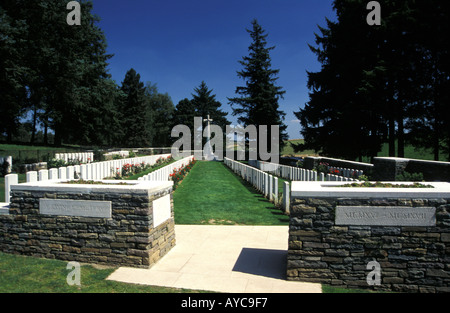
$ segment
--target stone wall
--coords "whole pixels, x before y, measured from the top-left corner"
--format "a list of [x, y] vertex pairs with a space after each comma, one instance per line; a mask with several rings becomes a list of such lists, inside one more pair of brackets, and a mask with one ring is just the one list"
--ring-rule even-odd
[[394, 181], [396, 177], [405, 171], [409, 173], [422, 173], [425, 181], [442, 181], [446, 182], [450, 181], [450, 162], [439, 162], [435, 161], [388, 157], [375, 157], [373, 160], [374, 167], [373, 176], [373, 180]]
[[[312, 198], [297, 196], [291, 199], [291, 207], [287, 269], [287, 279], [291, 280], [320, 283], [345, 287], [368, 288], [405, 292], [450, 292], [450, 199], [437, 198], [433, 199], [368, 198], [362, 199], [316, 197]], [[351, 226], [335, 225], [336, 206], [365, 206], [436, 207], [436, 225], [424, 227], [414, 226]], [[375, 260], [381, 265], [381, 286], [368, 286], [367, 277], [370, 272], [367, 268], [368, 263]]]
[[[0, 250], [6, 253], [19, 254], [38, 257], [71, 261], [106, 264], [116, 266], [147, 267], [151, 266], [167, 253], [175, 244], [173, 209], [171, 186], [152, 190], [127, 188], [110, 190], [105, 188], [57, 187], [49, 186], [38, 188], [25, 185], [13, 186], [9, 214], [0, 216]], [[40, 212], [40, 199], [54, 199], [100, 201], [111, 201], [111, 218], [106, 218], [78, 216], [45, 215]], [[170, 196], [171, 217], [153, 228], [153, 201], [167, 195]]]
[[396, 177], [404, 172], [413, 173], [422, 173], [425, 181], [433, 181], [450, 182], [450, 162], [441, 162], [433, 161], [391, 157], [374, 157], [372, 162], [373, 164], [350, 161], [346, 160], [321, 157], [305, 157], [303, 165], [304, 169], [314, 169], [322, 162], [327, 162], [330, 166], [354, 169], [363, 171], [365, 175], [369, 175], [373, 181], [395, 181]]
[[365, 163], [346, 160], [323, 157], [311, 157], [309, 156], [304, 158], [303, 167], [311, 170], [315, 168], [322, 162], [328, 163], [330, 166], [337, 167], [347, 168], [357, 170], [362, 170], [366, 175], [372, 172], [374, 165], [369, 163]]

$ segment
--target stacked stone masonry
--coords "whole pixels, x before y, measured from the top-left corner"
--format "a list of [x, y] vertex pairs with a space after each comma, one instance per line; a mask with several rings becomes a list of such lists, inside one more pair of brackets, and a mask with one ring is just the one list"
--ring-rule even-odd
[[[11, 200], [9, 214], [0, 216], [0, 251], [7, 253], [18, 254], [51, 259], [106, 264], [116, 266], [126, 266], [147, 268], [155, 263], [169, 251], [175, 244], [175, 239], [172, 198], [171, 194], [172, 188], [168, 188], [155, 194], [135, 193], [119, 193], [97, 192], [93, 190], [83, 193], [54, 193], [42, 191], [27, 191], [13, 190]], [[60, 216], [42, 215], [39, 211], [39, 202], [41, 198], [50, 199], [59, 199], [105, 201], [111, 201], [112, 214], [111, 218], [102, 218], [71, 216]], [[170, 193], [171, 211], [172, 217], [153, 229], [152, 206], [152, 201]]]
[[[403, 292], [450, 292], [450, 199], [388, 199], [305, 198], [299, 197], [291, 200], [291, 207], [287, 269], [288, 280], [322, 283], [335, 286], [365, 288]], [[383, 206], [436, 207], [436, 226], [423, 227], [413, 226], [336, 226], [335, 221], [336, 206]], [[370, 272], [367, 268], [367, 264], [375, 260], [381, 265], [381, 284], [377, 286], [368, 286], [367, 277]]]

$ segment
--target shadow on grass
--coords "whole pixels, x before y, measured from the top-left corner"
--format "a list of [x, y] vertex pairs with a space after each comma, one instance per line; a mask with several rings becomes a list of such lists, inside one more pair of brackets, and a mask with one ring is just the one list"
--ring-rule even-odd
[[289, 223], [289, 216], [285, 215], [281, 210], [275, 207], [267, 207], [267, 209], [271, 210], [271, 214], [276, 215], [278, 216], [278, 220], [281, 222]]

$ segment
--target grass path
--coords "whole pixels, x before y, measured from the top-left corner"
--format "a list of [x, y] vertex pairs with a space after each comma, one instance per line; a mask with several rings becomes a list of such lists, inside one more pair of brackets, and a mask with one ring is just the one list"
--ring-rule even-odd
[[215, 162], [199, 161], [183, 181], [174, 193], [175, 224], [220, 224], [243, 225], [288, 225], [288, 216], [285, 215], [270, 202], [257, 192], [249, 185], [239, 177], [237, 176], [221, 162]]

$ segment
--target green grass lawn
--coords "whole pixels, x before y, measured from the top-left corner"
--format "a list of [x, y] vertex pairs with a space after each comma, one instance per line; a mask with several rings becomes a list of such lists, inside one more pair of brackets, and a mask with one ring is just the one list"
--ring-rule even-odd
[[[405, 158], [417, 159], [428, 160], [434, 160], [434, 155], [431, 149], [418, 149], [413, 146], [409, 144], [405, 144], [405, 150], [404, 152]], [[378, 153], [377, 157], [388, 157], [389, 155], [389, 145], [388, 143], [384, 143], [382, 147], [382, 150]], [[444, 151], [440, 151], [439, 157], [440, 161], [448, 161], [447, 158], [447, 154], [444, 153]], [[369, 158], [363, 158], [363, 162], [370, 162]], [[396, 150], [397, 148], [397, 141], [396, 143]]]
[[243, 225], [288, 225], [289, 218], [248, 184], [236, 175], [221, 162], [214, 162], [198, 161], [191, 171], [179, 186], [173, 195], [174, 200], [175, 224], [220, 224]]
[[13, 160], [13, 164], [31, 163], [41, 161], [45, 161], [48, 159], [53, 157], [55, 153], [74, 152], [79, 152], [80, 148], [76, 146], [72, 146], [66, 145], [64, 147], [42, 146], [23, 145], [11, 144], [0, 144], [0, 156], [12, 156]]
[[80, 271], [80, 280], [81, 286], [70, 286], [66, 280], [67, 276], [72, 270], [66, 268], [68, 262], [15, 255], [6, 254], [0, 252], [0, 293], [169, 293], [192, 292], [199, 292], [191, 290], [170, 288], [123, 283], [105, 280], [116, 268], [82, 265]]

